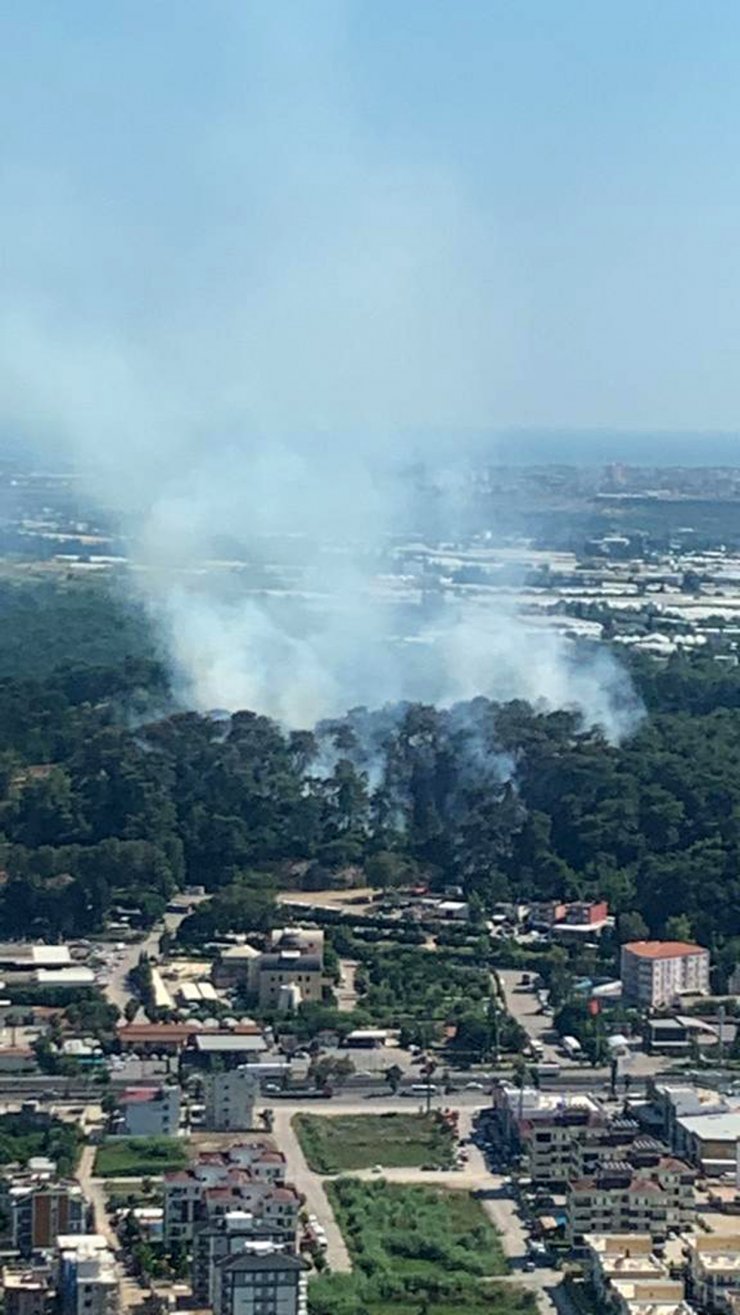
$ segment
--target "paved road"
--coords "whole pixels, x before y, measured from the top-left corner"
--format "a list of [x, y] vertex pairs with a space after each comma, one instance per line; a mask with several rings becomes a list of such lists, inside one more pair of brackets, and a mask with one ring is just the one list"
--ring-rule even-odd
[[162, 923], [157, 926], [143, 939], [127, 945], [125, 950], [120, 952], [120, 956], [103, 988], [109, 1002], [117, 1006], [122, 1014], [128, 1001], [132, 998], [127, 979], [130, 972], [137, 964], [142, 953], [150, 957], [158, 954], [159, 941], [164, 929], [175, 935], [188, 912], [185, 908], [182, 912], [166, 912]]
[[551, 1016], [539, 1012], [540, 1007], [535, 990], [521, 986], [522, 971], [518, 969], [497, 969], [496, 974], [499, 979], [504, 992], [507, 1010], [512, 1017], [524, 1028], [531, 1040], [535, 1040], [543, 1045], [543, 1061], [562, 1063], [563, 1057], [557, 1043], [557, 1035], [553, 1027]]
[[327, 1197], [320, 1177], [309, 1169], [297, 1137], [292, 1126], [292, 1118], [296, 1111], [295, 1106], [285, 1103], [275, 1108], [273, 1132], [277, 1144], [286, 1156], [288, 1168], [287, 1178], [305, 1197], [307, 1211], [315, 1215], [325, 1231], [327, 1242], [326, 1259], [332, 1271], [345, 1274], [352, 1270], [349, 1253]]
[[[83, 1149], [77, 1170], [76, 1177], [85, 1195], [93, 1207], [93, 1231], [103, 1235], [114, 1253], [119, 1250], [120, 1243], [110, 1223], [106, 1209], [105, 1180], [96, 1178], [93, 1174], [96, 1146], [86, 1145]], [[119, 1288], [120, 1308], [123, 1312], [132, 1310], [140, 1306], [144, 1297], [144, 1292], [137, 1282], [126, 1274], [121, 1264], [116, 1260], [116, 1270]]]

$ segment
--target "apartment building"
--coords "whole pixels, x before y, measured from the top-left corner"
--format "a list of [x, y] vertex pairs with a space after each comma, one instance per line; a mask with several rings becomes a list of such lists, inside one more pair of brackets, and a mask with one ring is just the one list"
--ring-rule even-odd
[[693, 1315], [692, 1308], [684, 1301], [684, 1282], [671, 1280], [665, 1260], [654, 1253], [653, 1240], [649, 1234], [596, 1234], [585, 1236], [583, 1240], [587, 1253], [584, 1271], [592, 1288], [598, 1309], [618, 1315]]
[[119, 1286], [114, 1257], [102, 1235], [91, 1235], [60, 1237], [57, 1242], [59, 1254], [58, 1296], [60, 1315], [117, 1315], [119, 1307]]
[[297, 1256], [275, 1251], [266, 1244], [256, 1244], [218, 1263], [215, 1273], [214, 1315], [305, 1315], [307, 1308], [307, 1296], [306, 1263]]
[[710, 1312], [722, 1312], [728, 1309], [731, 1299], [740, 1294], [740, 1231], [730, 1234], [698, 1233], [687, 1238], [689, 1274], [687, 1285], [688, 1294], [692, 1302], [703, 1310]]
[[692, 994], [708, 994], [710, 958], [708, 949], [690, 943], [675, 941], [639, 941], [623, 944], [621, 952], [621, 978], [624, 998], [646, 1008], [655, 1008], [670, 1004], [683, 995]]
[[665, 1278], [649, 1282], [635, 1282], [631, 1280], [618, 1280], [612, 1284], [610, 1293], [609, 1306], [615, 1315], [696, 1315], [696, 1311], [685, 1299], [683, 1281]]
[[[563, 1186], [568, 1180], [591, 1175], [605, 1161], [631, 1157], [631, 1151], [635, 1144], [646, 1146], [645, 1139], [640, 1137], [640, 1126], [635, 1120], [621, 1116], [607, 1120], [601, 1111], [596, 1115], [585, 1109], [572, 1109], [557, 1113], [550, 1118], [537, 1121], [523, 1120], [518, 1131], [526, 1164], [526, 1171], [536, 1185]], [[662, 1151], [659, 1144], [650, 1141], [650, 1146]]]
[[2, 1273], [2, 1281], [5, 1315], [51, 1315], [55, 1301], [55, 1290], [51, 1270], [49, 1265], [20, 1268], [5, 1268]]
[[252, 1129], [255, 1119], [255, 1106], [259, 1091], [259, 1081], [245, 1064], [230, 1071], [209, 1073], [204, 1080], [205, 1111], [204, 1126], [208, 1129], [222, 1131], [242, 1131]]
[[179, 1130], [181, 1093], [178, 1085], [163, 1087], [132, 1087], [123, 1092], [119, 1100], [120, 1118], [115, 1131], [128, 1136], [176, 1136]]
[[669, 1157], [661, 1157], [657, 1163], [635, 1165], [628, 1160], [604, 1163], [594, 1175], [570, 1181], [567, 1190], [567, 1228], [569, 1240], [573, 1243], [590, 1233], [645, 1233], [654, 1238], [664, 1238], [669, 1229], [681, 1229], [692, 1219], [694, 1205], [694, 1172], [682, 1162]]
[[736, 1148], [740, 1135], [740, 1110], [734, 1109], [724, 1112], [677, 1118], [676, 1124], [676, 1138], [687, 1158], [707, 1176], [719, 1176], [725, 1173], [734, 1173], [736, 1165]]
[[12, 1245], [24, 1256], [30, 1256], [34, 1250], [53, 1248], [59, 1234], [84, 1234], [88, 1225], [89, 1205], [77, 1182], [52, 1180], [45, 1174], [18, 1175], [11, 1179], [4, 1198], [10, 1218], [10, 1232]]
[[666, 1277], [667, 1273], [665, 1262], [655, 1254], [653, 1239], [649, 1233], [631, 1233], [594, 1233], [584, 1235], [583, 1242], [586, 1252], [584, 1271], [599, 1301], [606, 1301], [612, 1281], [628, 1278], [636, 1282], [651, 1282]]
[[232, 1148], [226, 1153], [203, 1154], [189, 1169], [166, 1174], [164, 1180], [164, 1236], [166, 1244], [191, 1245], [199, 1225], [213, 1224], [232, 1211], [244, 1211], [254, 1214], [263, 1223], [279, 1231], [281, 1236], [295, 1237], [299, 1211], [302, 1199], [292, 1186], [284, 1184], [285, 1162], [280, 1154], [259, 1143], [255, 1152], [247, 1145]]
[[527, 1173], [537, 1185], [560, 1186], [572, 1178], [588, 1176], [605, 1160], [620, 1159], [640, 1136], [639, 1123], [622, 1115], [613, 1116], [591, 1096], [549, 1093], [526, 1089], [522, 1092], [503, 1082], [494, 1093], [494, 1108], [505, 1139], [511, 1148], [524, 1156]]
[[737, 1107], [737, 1101], [733, 1104], [728, 1098], [712, 1088], [689, 1084], [684, 1081], [661, 1081], [650, 1078], [648, 1082], [648, 1093], [652, 1103], [660, 1115], [662, 1123], [662, 1134], [665, 1139], [679, 1155], [686, 1155], [688, 1146], [679, 1120], [713, 1114], [726, 1113]]
[[228, 1161], [232, 1165], [248, 1170], [250, 1175], [255, 1181], [276, 1184], [284, 1184], [286, 1179], [287, 1163], [284, 1153], [276, 1149], [271, 1139], [263, 1137], [230, 1146], [227, 1153]]
[[525, 1124], [541, 1126], [563, 1114], [582, 1112], [594, 1124], [606, 1124], [607, 1116], [601, 1103], [586, 1093], [548, 1092], [532, 1087], [519, 1088], [505, 1081], [497, 1081], [494, 1085], [492, 1099], [492, 1112], [503, 1140], [514, 1149], [522, 1149]]
[[271, 1224], [253, 1212], [242, 1210], [230, 1210], [213, 1223], [207, 1222], [196, 1227], [193, 1240], [192, 1289], [195, 1300], [205, 1306], [214, 1306], [216, 1268], [221, 1261], [240, 1252], [255, 1242], [267, 1243], [276, 1251], [294, 1254], [296, 1250], [296, 1232]]

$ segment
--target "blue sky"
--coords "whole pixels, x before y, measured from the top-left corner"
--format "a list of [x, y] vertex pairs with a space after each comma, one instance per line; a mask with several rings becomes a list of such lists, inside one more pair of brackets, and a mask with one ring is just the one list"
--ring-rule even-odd
[[110, 406], [140, 416], [155, 396], [168, 425], [184, 414], [218, 418], [220, 433], [244, 423], [275, 429], [539, 428], [737, 430], [740, 418], [740, 7], [732, 0], [353, 0], [347, 3], [201, 0], [7, 0], [0, 15], [0, 244], [0, 370], [3, 419], [64, 433], [110, 422]]

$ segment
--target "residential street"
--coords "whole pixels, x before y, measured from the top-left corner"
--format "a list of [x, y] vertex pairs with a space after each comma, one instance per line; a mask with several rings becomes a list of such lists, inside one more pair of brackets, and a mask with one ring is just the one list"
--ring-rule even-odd
[[[350, 1272], [351, 1264], [348, 1251], [325, 1192], [321, 1177], [310, 1170], [305, 1160], [300, 1144], [292, 1126], [292, 1119], [296, 1111], [292, 1103], [276, 1107], [273, 1129], [273, 1134], [277, 1144], [286, 1155], [288, 1167], [288, 1179], [305, 1196], [307, 1211], [315, 1215], [325, 1231], [327, 1242], [326, 1258], [333, 1272], [344, 1273]], [[328, 1112], [323, 1108], [318, 1112]]]
[[[110, 1224], [105, 1206], [105, 1180], [94, 1177], [93, 1170], [97, 1147], [89, 1144], [84, 1146], [80, 1159], [76, 1175], [77, 1180], [93, 1208], [93, 1227], [95, 1232], [102, 1234], [115, 1254], [119, 1253], [120, 1243]], [[136, 1281], [124, 1272], [122, 1265], [117, 1261], [116, 1266], [119, 1282], [120, 1304], [122, 1312], [129, 1311], [141, 1305], [143, 1296], [142, 1289]]]

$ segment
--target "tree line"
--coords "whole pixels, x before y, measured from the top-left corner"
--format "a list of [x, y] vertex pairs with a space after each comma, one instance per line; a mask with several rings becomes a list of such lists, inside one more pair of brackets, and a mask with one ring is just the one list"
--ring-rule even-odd
[[289, 731], [248, 710], [226, 719], [171, 711], [166, 676], [154, 657], [132, 656], [110, 667], [64, 666], [41, 678], [0, 678], [0, 914], [7, 934], [69, 935], [95, 931], [119, 908], [146, 926], [155, 921], [176, 888], [200, 884], [217, 897], [194, 915], [190, 935], [266, 928], [273, 891], [282, 885], [318, 887], [347, 878], [390, 886], [422, 881], [439, 890], [460, 888], [479, 916], [506, 899], [606, 897], [616, 915], [636, 915], [636, 929], [661, 936], [680, 913], [682, 931], [711, 946], [726, 969], [740, 956], [740, 673], [729, 666], [694, 657], [635, 664], [634, 677], [647, 712], [633, 737], [617, 747], [569, 711], [545, 712], [519, 702], [500, 704], [481, 698], [447, 710], [411, 703], [373, 713], [360, 708], [309, 731]]

